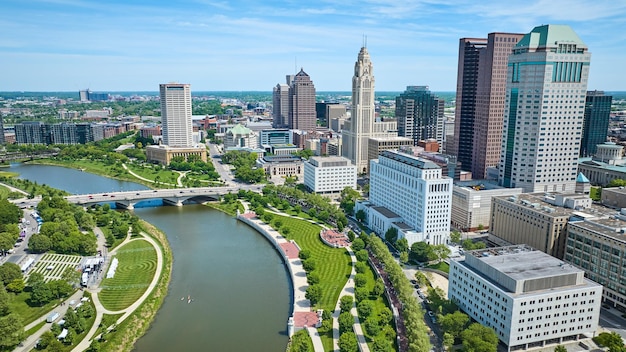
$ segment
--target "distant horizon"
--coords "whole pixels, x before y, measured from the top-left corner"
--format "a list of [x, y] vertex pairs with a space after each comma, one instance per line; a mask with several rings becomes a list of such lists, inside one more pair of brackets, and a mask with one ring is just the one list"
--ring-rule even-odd
[[0, 91], [18, 92], [77, 91], [86, 87], [98, 87], [97, 91], [113, 91], [115, 87], [126, 86], [128, 91], [154, 91], [161, 83], [172, 81], [189, 83], [198, 91], [267, 91], [301, 68], [309, 75], [318, 91], [350, 91], [355, 60], [362, 46], [367, 47], [374, 67], [375, 87], [382, 92], [399, 92], [409, 85], [428, 85], [433, 92], [450, 92], [456, 90], [459, 38], [485, 38], [491, 32], [528, 33], [535, 27], [545, 24], [565, 24], [570, 26], [592, 53], [588, 90], [618, 91], [626, 74], [626, 35], [623, 29], [626, 3], [607, 0], [513, 0], [506, 2], [495, 0], [394, 1], [388, 0], [298, 2], [282, 0], [272, 0], [256, 3], [237, 1], [190, 0], [170, 1], [158, 0], [134, 2], [119, 0], [34, 0], [30, 1], [4, 0], [0, 12], [0, 31], [7, 34], [0, 39], [0, 52], [4, 69]]

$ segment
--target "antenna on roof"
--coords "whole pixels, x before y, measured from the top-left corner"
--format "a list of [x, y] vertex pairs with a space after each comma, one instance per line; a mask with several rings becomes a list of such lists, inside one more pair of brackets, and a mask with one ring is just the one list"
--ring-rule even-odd
[[297, 68], [297, 57], [294, 57], [294, 74], [297, 74], [298, 73]]
[[367, 46], [367, 37], [364, 33], [363, 36], [363, 45], [362, 45], [365, 49]]

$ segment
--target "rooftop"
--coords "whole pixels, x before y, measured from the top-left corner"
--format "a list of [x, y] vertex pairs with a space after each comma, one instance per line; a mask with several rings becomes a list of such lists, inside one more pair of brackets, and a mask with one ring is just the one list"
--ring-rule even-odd
[[415, 167], [422, 169], [441, 169], [438, 165], [431, 161], [413, 156], [412, 155], [386, 150], [388, 151], [384, 151], [379, 155], [396, 161], [397, 161], [410, 166]]
[[382, 215], [386, 217], [391, 219], [396, 218], [400, 218], [400, 216], [387, 208], [382, 206], [373, 206], [370, 208], [378, 212]]
[[586, 48], [587, 47], [577, 34], [573, 31], [571, 27], [567, 25], [542, 25], [534, 28], [531, 32], [527, 34], [516, 44], [515, 48], [531, 47], [535, 48], [544, 47], [556, 47], [557, 43], [572, 44]]
[[570, 222], [570, 225], [574, 225], [587, 230], [595, 232], [619, 241], [626, 242], [626, 221], [615, 218], [605, 218], [603, 219], [594, 219], [590, 221], [580, 221]]
[[469, 180], [467, 181], [455, 181], [454, 186], [466, 188], [469, 188], [475, 191], [479, 191], [499, 189], [508, 189], [505, 187], [499, 186], [496, 182], [488, 180]]

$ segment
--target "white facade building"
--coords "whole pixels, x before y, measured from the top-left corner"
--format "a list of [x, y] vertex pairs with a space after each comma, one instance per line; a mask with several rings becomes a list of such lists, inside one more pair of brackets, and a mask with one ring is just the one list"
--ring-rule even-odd
[[258, 141], [256, 133], [240, 124], [237, 124], [232, 128], [225, 132], [224, 147], [226, 148], [258, 148]]
[[304, 185], [313, 192], [318, 193], [339, 193], [346, 187], [351, 187], [356, 190], [357, 169], [356, 166], [351, 164], [349, 159], [342, 157], [310, 157], [308, 161], [304, 163]]
[[464, 260], [451, 260], [450, 265], [448, 295], [462, 310], [479, 323], [494, 329], [499, 339], [508, 347], [508, 351], [523, 350], [529, 348], [560, 344], [565, 341], [573, 341], [593, 335], [598, 326], [603, 286], [584, 278], [584, 271], [526, 245], [515, 245], [466, 252]]
[[191, 93], [189, 84], [168, 83], [169, 84], [160, 84], [160, 100], [162, 125], [163, 143], [171, 147], [187, 147], [193, 146], [192, 107]]
[[[441, 168], [433, 162], [406, 154], [394, 151], [383, 151], [378, 159], [371, 160], [370, 166], [370, 196], [369, 201], [373, 207], [383, 207], [400, 216], [403, 220], [403, 224], [399, 224], [399, 237], [403, 237], [408, 233], [412, 233], [411, 238], [407, 237], [409, 244], [420, 241], [424, 241], [430, 244], [444, 244], [448, 242], [450, 231], [452, 188], [453, 178], [443, 177]], [[369, 222], [375, 223], [380, 221], [376, 219], [381, 212], [372, 210], [368, 215]], [[383, 235], [387, 228], [381, 228], [379, 235]], [[401, 230], [403, 228], [412, 230]]]
[[568, 25], [543, 25], [535, 28], [521, 39], [513, 48], [513, 53], [509, 56], [502, 145], [499, 170], [499, 184], [506, 187], [520, 187], [526, 192], [574, 192], [578, 165], [578, 158], [582, 135], [590, 58], [586, 45]]

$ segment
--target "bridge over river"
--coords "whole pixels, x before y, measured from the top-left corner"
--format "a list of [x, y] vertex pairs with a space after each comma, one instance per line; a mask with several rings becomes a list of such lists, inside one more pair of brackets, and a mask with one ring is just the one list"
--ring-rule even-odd
[[215, 200], [229, 193], [236, 193], [240, 190], [250, 190], [260, 192], [264, 185], [236, 185], [238, 186], [220, 187], [188, 188], [165, 189], [113, 192], [93, 194], [86, 194], [66, 196], [65, 198], [70, 202], [78, 205], [89, 206], [105, 202], [109, 203], [114, 202], [118, 208], [134, 209], [134, 205], [142, 201], [153, 199], [161, 199], [167, 204], [178, 206], [182, 206], [185, 201], [192, 201], [199, 202], [211, 200]]

